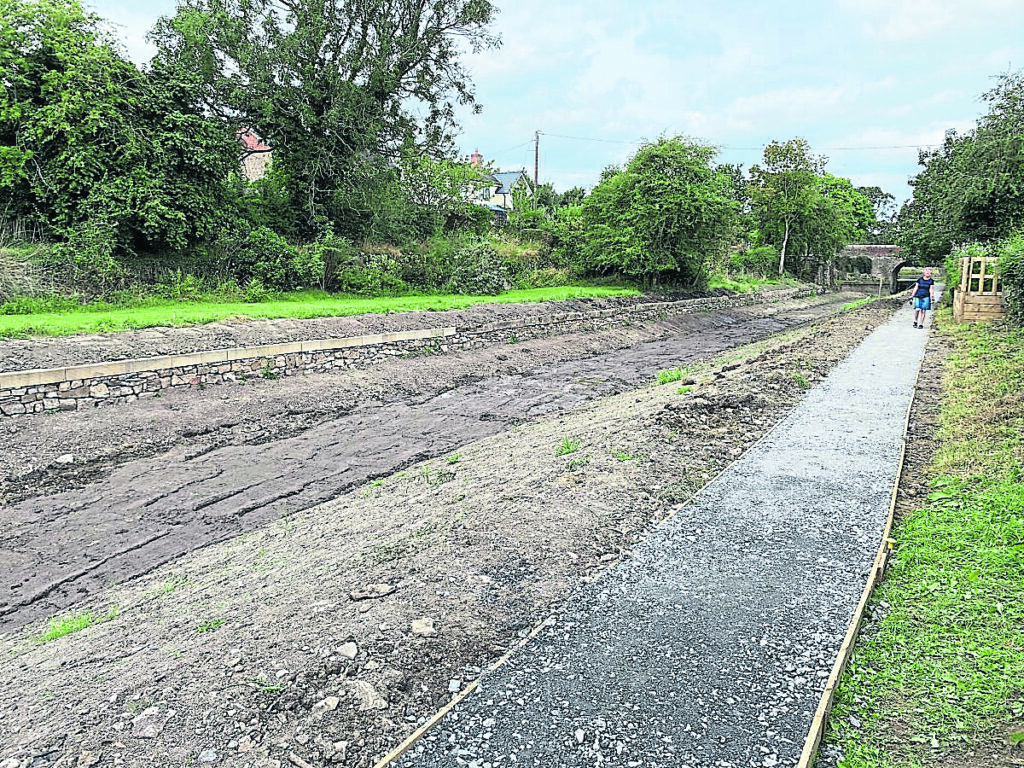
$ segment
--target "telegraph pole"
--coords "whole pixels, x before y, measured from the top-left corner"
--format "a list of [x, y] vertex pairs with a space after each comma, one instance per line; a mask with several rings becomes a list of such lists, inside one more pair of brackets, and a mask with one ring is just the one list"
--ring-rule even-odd
[[535, 133], [535, 156], [534, 179], [534, 189], [538, 188], [539, 184], [539, 142], [540, 132], [538, 129]]

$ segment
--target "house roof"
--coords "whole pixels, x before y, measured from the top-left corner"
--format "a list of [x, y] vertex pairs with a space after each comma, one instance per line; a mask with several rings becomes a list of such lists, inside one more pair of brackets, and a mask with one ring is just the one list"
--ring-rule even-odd
[[243, 146], [244, 151], [255, 152], [269, 151], [269, 147], [254, 133], [251, 130], [245, 129], [239, 131], [238, 135], [239, 139]]
[[513, 187], [520, 178], [526, 176], [525, 172], [521, 170], [519, 171], [493, 173], [492, 176], [498, 183], [498, 188], [494, 194], [510, 194]]

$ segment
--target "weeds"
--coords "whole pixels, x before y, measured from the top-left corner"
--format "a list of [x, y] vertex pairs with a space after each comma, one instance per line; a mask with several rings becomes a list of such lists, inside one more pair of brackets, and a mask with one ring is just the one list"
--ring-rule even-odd
[[687, 386], [682, 386], [677, 389], [676, 393], [680, 395], [686, 394], [692, 391], [694, 387], [691, 385], [685, 385]]
[[876, 297], [868, 297], [863, 299], [857, 300], [844, 305], [841, 307], [841, 311], [845, 312], [874, 302], [879, 299]]
[[621, 462], [625, 462], [634, 460], [638, 458], [637, 456], [625, 452], [620, 450], [614, 450], [612, 453], [613, 456]]
[[454, 479], [456, 474], [450, 471], [440, 470], [435, 471], [430, 466], [425, 466], [421, 471], [421, 475], [427, 485], [434, 487], [442, 485]]
[[187, 583], [187, 578], [180, 576], [176, 576], [162, 582], [159, 588], [160, 593], [164, 594], [168, 594], [172, 593]]
[[661, 385], [682, 380], [690, 372], [685, 368], [679, 368], [675, 368], [660, 372], [657, 375], [657, 384]]
[[567, 467], [568, 472], [576, 472], [590, 462], [590, 455], [586, 455], [573, 458], [568, 462]]
[[555, 456], [558, 457], [574, 453], [578, 451], [581, 446], [581, 441], [565, 437], [560, 444], [555, 450]]
[[97, 616], [88, 610], [62, 619], [51, 618], [47, 629], [41, 633], [38, 639], [43, 643], [52, 641], [64, 636], [110, 620], [116, 617], [118, 611], [117, 607], [112, 607], [105, 616]]
[[226, 619], [222, 618], [217, 618], [219, 619], [207, 620], [196, 629], [200, 633], [209, 633], [215, 631], [225, 624]]
[[262, 368], [261, 375], [263, 379], [270, 380], [275, 380], [280, 378], [280, 374], [275, 370], [271, 362], [267, 361]]
[[450, 465], [455, 464], [459, 462], [461, 458], [460, 454], [456, 453], [445, 458], [446, 462]]
[[792, 379], [800, 388], [805, 389], [809, 389], [811, 385], [806, 377], [803, 373], [799, 372], [793, 372], [791, 375]]

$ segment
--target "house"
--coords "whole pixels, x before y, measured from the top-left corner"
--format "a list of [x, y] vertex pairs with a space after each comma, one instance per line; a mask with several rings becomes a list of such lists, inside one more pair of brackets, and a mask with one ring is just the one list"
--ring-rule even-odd
[[[488, 174], [493, 183], [476, 190], [471, 198], [472, 202], [485, 206], [495, 213], [496, 220], [500, 223], [514, 207], [513, 194], [521, 191], [527, 195], [532, 195], [533, 188], [528, 176], [524, 170], [505, 172], [493, 172]], [[470, 163], [479, 168], [483, 166], [483, 157], [477, 149], [470, 157]]]
[[242, 175], [247, 181], [252, 182], [262, 178], [266, 173], [267, 168], [272, 159], [272, 151], [262, 140], [259, 136], [249, 129], [243, 129], [238, 132], [238, 138], [241, 144], [240, 161]]

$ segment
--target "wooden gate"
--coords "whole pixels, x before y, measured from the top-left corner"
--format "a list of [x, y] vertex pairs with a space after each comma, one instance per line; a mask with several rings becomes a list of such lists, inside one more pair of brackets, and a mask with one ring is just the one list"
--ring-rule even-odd
[[957, 322], [967, 323], [999, 319], [1006, 316], [1002, 291], [1000, 287], [996, 257], [972, 257], [961, 258], [961, 281], [954, 295], [954, 316]]

